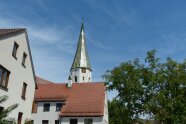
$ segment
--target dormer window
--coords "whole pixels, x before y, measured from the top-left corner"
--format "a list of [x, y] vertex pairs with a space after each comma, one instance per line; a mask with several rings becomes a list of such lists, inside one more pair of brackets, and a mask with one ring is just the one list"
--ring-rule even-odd
[[27, 56], [27, 54], [25, 52], [23, 53], [22, 64], [25, 68], [26, 67], [25, 64]]
[[14, 41], [13, 51], [12, 52], [12, 56], [16, 59], [18, 58], [16, 56], [19, 45], [15, 42]]

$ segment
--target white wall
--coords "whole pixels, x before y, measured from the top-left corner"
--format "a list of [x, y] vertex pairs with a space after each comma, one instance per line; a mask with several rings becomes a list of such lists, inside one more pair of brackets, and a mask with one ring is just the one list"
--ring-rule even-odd
[[102, 123], [103, 117], [62, 117], [61, 122], [61, 124], [70, 124], [70, 119], [78, 119], [78, 124], [84, 124], [84, 119], [93, 119], [93, 124], [104, 124]]
[[[55, 124], [55, 120], [58, 120], [59, 118], [60, 111], [58, 112], [56, 112], [56, 103], [62, 103], [60, 102], [38, 102], [37, 113], [32, 113], [32, 120], [34, 120], [34, 124], [42, 124], [42, 120], [49, 120], [49, 124]], [[44, 103], [50, 103], [50, 111], [48, 112], [44, 112], [43, 109]]]
[[104, 110], [104, 114], [102, 123], [104, 124], [108, 124], [109, 123], [108, 116], [108, 105], [107, 96], [107, 92], [105, 90], [105, 99]]
[[[84, 124], [84, 119], [93, 119], [93, 124], [107, 124], [103, 122], [103, 117], [59, 117], [60, 112], [56, 112], [56, 103], [61, 103], [59, 102], [38, 102], [37, 113], [33, 113], [32, 116], [32, 120], [34, 120], [34, 124], [42, 124], [42, 120], [49, 120], [49, 124], [55, 124], [55, 120], [60, 120], [61, 122], [61, 124], [68, 124], [70, 123], [70, 119], [78, 119], [78, 124]], [[50, 103], [50, 111], [48, 112], [43, 112], [43, 109], [44, 103]]]
[[104, 116], [102, 117], [62, 117], [61, 120], [61, 124], [70, 124], [69, 121], [70, 123], [70, 119], [78, 119], [78, 124], [84, 124], [84, 119], [93, 119], [93, 124], [109, 124], [108, 115], [108, 106], [107, 97], [107, 93], [105, 90], [106, 94], [105, 92], [105, 97], [104, 112]]
[[[16, 36], [13, 36], [9, 38], [4, 39], [0, 39], [0, 64], [11, 72], [9, 77], [8, 86], [8, 91], [6, 91], [2, 89], [0, 89], [0, 96], [6, 95], [10, 97], [9, 98], [6, 102], [1, 105], [5, 107], [5, 108], [13, 104], [18, 103], [19, 105], [19, 107], [11, 113], [10, 113], [9, 117], [12, 117], [16, 119], [18, 118], [18, 113], [21, 112], [23, 113], [22, 120], [22, 124], [26, 118], [31, 119], [31, 114], [32, 104], [34, 96], [35, 88], [35, 84], [30, 60], [28, 46], [27, 48], [26, 35], [27, 34], [23, 33]], [[14, 43], [15, 40], [19, 45], [19, 47], [17, 53], [17, 60], [12, 56], [12, 52]], [[27, 83], [26, 99], [24, 100], [21, 98], [23, 82]], [[25, 62], [26, 68], [22, 66], [22, 60], [23, 52], [25, 52], [27, 54], [26, 63]]]
[[[92, 74], [91, 76], [92, 72], [88, 69], [86, 69], [86, 73], [82, 73], [82, 68], [77, 68], [75, 69], [71, 69], [71, 74], [73, 82], [75, 82], [75, 78], [73, 77], [77, 76], [77, 82], [91, 82], [92, 80]], [[84, 76], [84, 81], [83, 79]], [[90, 81], [89, 79], [90, 77]]]

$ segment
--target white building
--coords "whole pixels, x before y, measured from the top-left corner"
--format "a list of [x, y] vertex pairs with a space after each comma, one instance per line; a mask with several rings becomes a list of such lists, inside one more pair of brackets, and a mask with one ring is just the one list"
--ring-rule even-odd
[[31, 115], [32, 105], [34, 97], [35, 88], [36, 88], [34, 69], [32, 61], [31, 53], [27, 34], [26, 29], [0, 29], [0, 96], [6, 95], [10, 98], [5, 102], [6, 103], [0, 104], [0, 107], [5, 108], [13, 104], [17, 103], [20, 105], [15, 110], [10, 113], [9, 117], [17, 119], [17, 123], [19, 124], [23, 124], [26, 119], [31, 119]]
[[77, 48], [73, 63], [70, 72], [68, 83], [54, 83], [37, 77], [36, 81], [38, 85], [38, 88], [35, 93], [35, 102], [33, 110], [32, 119], [34, 124], [108, 124], [108, 114], [107, 99], [106, 90], [103, 82], [91, 82], [91, 75], [92, 71], [89, 59], [87, 50], [83, 24], [82, 23], [79, 39]]

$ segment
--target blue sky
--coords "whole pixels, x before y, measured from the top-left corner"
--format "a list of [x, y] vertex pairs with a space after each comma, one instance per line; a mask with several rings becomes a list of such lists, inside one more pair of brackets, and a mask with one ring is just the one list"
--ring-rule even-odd
[[89, 55], [93, 71], [93, 81], [104, 81], [101, 77], [106, 71], [120, 64], [120, 63], [137, 57], [141, 59], [145, 57], [147, 51], [153, 49], [157, 50], [157, 56], [164, 60], [168, 57], [170, 57], [178, 61], [184, 61], [186, 54], [186, 1], [182, 0], [65, 0], [0, 0], [0, 28], [13, 28], [20, 27], [27, 28], [30, 42], [31, 48], [36, 74], [46, 79], [56, 82], [66, 82], [68, 77], [70, 68], [72, 63], [76, 48], [82, 19], [84, 17], [86, 37]]

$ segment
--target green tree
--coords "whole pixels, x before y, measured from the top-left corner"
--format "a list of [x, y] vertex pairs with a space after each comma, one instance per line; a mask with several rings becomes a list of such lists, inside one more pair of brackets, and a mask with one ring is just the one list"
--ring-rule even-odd
[[[165, 63], [160, 63], [160, 59], [155, 57], [155, 50], [147, 52], [147, 56], [142, 64], [139, 59], [135, 59], [130, 61], [121, 63], [118, 67], [116, 67], [112, 70], [107, 71], [104, 77], [107, 82], [107, 86], [108, 90], [115, 90], [118, 92], [117, 99], [123, 107], [121, 107], [127, 114], [127, 118], [128, 122], [125, 124], [133, 122], [141, 116], [139, 115], [147, 114], [151, 117], [165, 124], [182, 124], [186, 123], [186, 81], [186, 61], [179, 63], [175, 61], [168, 57]], [[116, 115], [110, 115], [111, 117]]]
[[24, 123], [25, 124], [33, 124], [33, 121], [29, 119], [26, 119]]
[[118, 124], [127, 123], [127, 118], [126, 120], [127, 116], [127, 112], [125, 112], [125, 109], [123, 105], [122, 107], [122, 104], [116, 99], [111, 100], [113, 101], [108, 101], [108, 105], [109, 117], [109, 123], [112, 124]]
[[[13, 104], [15, 105], [12, 105], [2, 111], [0, 111], [0, 124], [14, 124], [15, 123], [15, 119], [11, 118], [8, 118], [9, 113], [11, 112], [18, 107], [18, 104]], [[0, 104], [1, 104], [7, 100], [8, 98], [8, 96], [1, 96], [0, 99]]]

